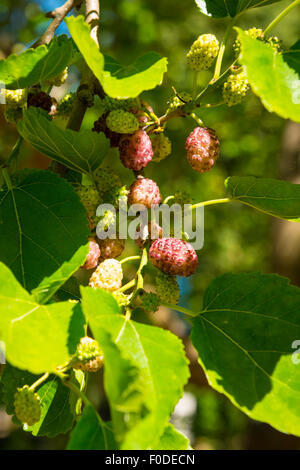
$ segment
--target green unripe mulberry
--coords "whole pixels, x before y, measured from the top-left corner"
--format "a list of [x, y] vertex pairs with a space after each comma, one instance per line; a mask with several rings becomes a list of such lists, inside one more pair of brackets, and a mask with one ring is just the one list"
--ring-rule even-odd
[[55, 115], [58, 117], [67, 118], [69, 117], [72, 111], [73, 106], [76, 93], [68, 93], [68, 94], [64, 96], [60, 102], [58, 103], [56, 113]]
[[26, 104], [27, 94], [25, 89], [10, 90], [6, 89], [2, 89], [1, 94], [4, 98], [6, 106], [4, 113], [4, 116], [7, 122], [13, 124], [17, 123], [18, 120], [22, 119], [23, 115], [23, 108]]
[[168, 112], [171, 112], [178, 108], [183, 106], [188, 103], [192, 101], [192, 95], [184, 91], [179, 93], [170, 100], [168, 104], [169, 104]]
[[16, 417], [23, 423], [31, 426], [39, 421], [41, 416], [41, 406], [40, 399], [39, 395], [32, 390], [30, 390], [29, 386], [25, 385], [24, 387], [18, 388], [16, 393], [14, 397], [14, 406]]
[[110, 112], [106, 119], [106, 123], [108, 128], [113, 132], [121, 134], [132, 134], [139, 129], [139, 122], [135, 115], [131, 113], [121, 109], [115, 110]]
[[88, 186], [80, 185], [75, 189], [78, 194], [83, 205], [86, 209], [88, 213], [89, 214], [93, 213], [91, 214], [95, 215], [96, 210], [101, 201], [101, 199], [97, 190], [94, 186], [90, 185]]
[[230, 75], [226, 82], [224, 83], [223, 88], [223, 98], [226, 105], [230, 107], [236, 105], [240, 103], [247, 93], [249, 89], [249, 83], [243, 71], [239, 73]]
[[1, 92], [2, 96], [4, 93], [5, 100], [5, 104], [8, 106], [21, 107], [25, 105], [26, 104], [27, 96], [26, 89], [8, 90], [10, 89], [2, 89]]
[[91, 338], [86, 336], [81, 339], [74, 357], [74, 368], [90, 372], [95, 372], [102, 368], [104, 360], [102, 351], [97, 341]]
[[158, 295], [152, 292], [147, 292], [143, 291], [140, 296], [142, 302], [142, 306], [147, 312], [151, 313], [155, 313], [158, 309], [161, 303], [160, 299], [159, 299]]
[[205, 34], [200, 36], [193, 44], [190, 49], [187, 55], [188, 64], [192, 70], [197, 71], [206, 70], [210, 68], [218, 54], [219, 50], [219, 42], [215, 36], [211, 34]]
[[178, 303], [180, 297], [180, 293], [178, 284], [176, 276], [169, 275], [162, 272], [159, 272], [156, 277], [156, 291], [161, 303], [176, 304]]
[[152, 161], [154, 161], [158, 162], [164, 159], [171, 154], [172, 149], [172, 145], [170, 139], [162, 133], [159, 133], [161, 134], [155, 135], [152, 139], [152, 146], [154, 155], [152, 159]]

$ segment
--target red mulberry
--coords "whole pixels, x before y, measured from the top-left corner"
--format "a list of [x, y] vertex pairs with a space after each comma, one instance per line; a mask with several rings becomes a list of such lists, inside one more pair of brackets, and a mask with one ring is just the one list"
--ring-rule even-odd
[[168, 274], [188, 277], [196, 271], [198, 264], [198, 259], [195, 251], [189, 243], [175, 238], [162, 238], [154, 241], [151, 246], [149, 252], [149, 258], [153, 265], [162, 271]]

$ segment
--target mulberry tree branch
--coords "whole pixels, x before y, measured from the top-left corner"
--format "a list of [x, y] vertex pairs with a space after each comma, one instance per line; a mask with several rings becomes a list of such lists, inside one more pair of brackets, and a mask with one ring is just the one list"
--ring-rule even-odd
[[[99, 46], [98, 32], [99, 28], [100, 8], [100, 4], [99, 0], [86, 0], [85, 15], [86, 22], [91, 26], [91, 36], [98, 46]], [[76, 95], [72, 112], [71, 116], [67, 125], [68, 129], [79, 131], [87, 108], [86, 104], [78, 98], [78, 95]], [[83, 77], [80, 86], [84, 83], [86, 77]], [[85, 73], [89, 74], [89, 69], [87, 69]]]
[[45, 32], [41, 37], [33, 46], [34, 48], [40, 45], [49, 43], [52, 39], [57, 29], [61, 23], [71, 10], [76, 7], [81, 5], [83, 0], [67, 0], [62, 6], [58, 7], [52, 11], [47, 13], [46, 16], [48, 18], [52, 18], [52, 21]]

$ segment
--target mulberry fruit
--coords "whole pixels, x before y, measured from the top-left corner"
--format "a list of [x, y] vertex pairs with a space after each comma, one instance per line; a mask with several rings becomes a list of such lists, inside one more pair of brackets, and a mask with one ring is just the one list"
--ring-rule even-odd
[[220, 145], [215, 132], [213, 129], [202, 127], [196, 127], [191, 133], [187, 139], [186, 143], [187, 157], [188, 161], [194, 170], [200, 173], [202, 173], [210, 170], [214, 165], [219, 156], [220, 150]]
[[89, 108], [93, 106], [94, 102], [94, 95], [90, 88], [87, 84], [84, 84], [80, 85], [77, 91], [77, 95], [79, 100], [87, 107]]
[[156, 162], [158, 162], [164, 159], [171, 154], [172, 149], [172, 145], [170, 139], [162, 133], [160, 133], [152, 138], [152, 145], [154, 156], [152, 160]]
[[223, 97], [225, 104], [229, 107], [236, 105], [240, 103], [247, 93], [249, 89], [249, 84], [244, 72], [241, 72], [237, 74], [231, 74], [223, 86]]
[[168, 104], [169, 104], [168, 112], [174, 111], [175, 109], [185, 105], [186, 104], [192, 101], [192, 95], [184, 91], [179, 93], [170, 100]]
[[92, 131], [98, 133], [103, 132], [106, 137], [110, 140], [110, 144], [112, 148], [118, 147], [121, 139], [123, 137], [122, 134], [116, 133], [111, 131], [107, 126], [106, 121], [106, 117], [101, 115], [98, 120], [94, 122], [94, 127], [93, 125]]
[[86, 336], [81, 339], [74, 357], [75, 362], [73, 368], [83, 370], [81, 371], [95, 372], [102, 368], [104, 361], [103, 353], [97, 341], [91, 338]]
[[101, 201], [99, 194], [96, 188], [92, 186], [85, 186], [81, 185], [77, 188], [77, 192], [80, 198], [82, 203], [86, 209], [88, 213], [93, 213], [93, 215], [95, 214], [96, 210], [96, 209]]
[[149, 292], [142, 291], [140, 295], [140, 296], [142, 302], [142, 306], [147, 312], [151, 313], [155, 313], [158, 309], [160, 305], [160, 300], [156, 294], [152, 292], [147, 293]]
[[114, 292], [120, 288], [122, 284], [123, 274], [122, 267], [119, 261], [112, 259], [107, 259], [99, 264], [96, 270], [92, 275], [89, 282], [89, 286], [93, 288], [100, 288], [110, 292]]
[[192, 275], [196, 271], [198, 264], [198, 259], [195, 251], [192, 246], [188, 243], [179, 239], [173, 238], [161, 238], [163, 239], [158, 239], [153, 242], [149, 250], [149, 258], [152, 264], [159, 269], [159, 270], [171, 275], [188, 276]]
[[51, 111], [52, 105], [52, 98], [46, 93], [42, 91], [38, 91], [36, 92], [32, 92], [28, 93], [27, 100], [27, 107], [29, 108], [30, 106], [42, 108], [43, 109], [49, 113]]
[[150, 209], [152, 206], [157, 205], [161, 203], [161, 196], [159, 188], [153, 180], [146, 178], [142, 176], [138, 176], [138, 177], [132, 184], [129, 189], [128, 202], [130, 205], [135, 204], [140, 204], [145, 206]]
[[196, 71], [205, 70], [209, 69], [213, 63], [218, 54], [219, 50], [219, 42], [215, 36], [211, 34], [206, 34], [199, 36], [197, 40], [193, 43], [187, 56], [188, 63], [191, 69]]
[[108, 128], [113, 132], [121, 134], [131, 134], [139, 129], [139, 122], [135, 115], [129, 112], [122, 110], [114, 110], [109, 113], [106, 119], [106, 123]]
[[156, 291], [161, 303], [164, 303], [176, 305], [180, 298], [180, 293], [178, 284], [176, 276], [172, 276], [161, 272], [155, 277]]
[[135, 105], [135, 103], [134, 99], [127, 99], [121, 100], [112, 98], [108, 96], [106, 96], [103, 100], [102, 98], [101, 104], [104, 108], [104, 112], [108, 112], [116, 110], [122, 109], [127, 111]]
[[2, 89], [1, 91], [1, 95], [5, 94], [4, 95], [5, 103], [7, 106], [11, 106], [22, 107], [26, 104], [26, 97], [27, 97], [26, 93], [26, 89], [8, 90], [10, 89]]
[[98, 244], [94, 239], [90, 239], [89, 244], [89, 250], [85, 263], [82, 267], [87, 270], [94, 269], [97, 265], [101, 254], [100, 249]]
[[107, 239], [99, 240], [99, 244], [101, 253], [101, 257], [100, 260], [102, 261], [106, 259], [114, 259], [120, 257], [123, 252], [125, 248], [125, 240], [116, 238], [117, 239], [115, 239], [105, 238]]
[[147, 133], [142, 130], [137, 130], [133, 135], [124, 137], [120, 142], [120, 157], [122, 162], [125, 167], [135, 171], [139, 171], [143, 168], [147, 166], [152, 159], [153, 155], [152, 143]]
[[29, 386], [25, 385], [24, 387], [18, 388], [16, 393], [14, 396], [14, 406], [16, 417], [23, 423], [29, 426], [33, 425], [39, 421], [41, 416], [41, 406], [40, 399], [39, 395], [32, 390], [30, 390]]
[[74, 93], [68, 93], [68, 94], [64, 96], [64, 98], [58, 103], [55, 116], [58, 117], [64, 118], [68, 118], [71, 114], [76, 94]]

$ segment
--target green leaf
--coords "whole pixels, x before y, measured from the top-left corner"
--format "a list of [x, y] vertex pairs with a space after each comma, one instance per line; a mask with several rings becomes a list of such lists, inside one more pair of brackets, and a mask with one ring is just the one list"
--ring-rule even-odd
[[34, 49], [32, 48], [28, 49], [19, 55], [13, 54], [6, 59], [0, 60], [0, 82], [2, 82], [10, 89], [16, 89], [25, 88], [46, 80], [53, 78], [63, 71], [67, 65], [71, 62], [74, 52], [74, 42], [66, 36], [62, 35], [54, 39], [47, 45], [42, 45]]
[[28, 291], [35, 289], [36, 300], [43, 302], [49, 299], [60, 286], [84, 263], [88, 250], [88, 231], [86, 214], [78, 196], [70, 184], [52, 172], [34, 170], [17, 185], [10, 189], [4, 188], [0, 193], [0, 223], [6, 230], [0, 230], [0, 261], [4, 262], [14, 273], [17, 278]]
[[[76, 400], [73, 392], [62, 384], [58, 377], [51, 375], [43, 384], [36, 389], [36, 391], [40, 397], [41, 401], [41, 417], [38, 423], [33, 426], [25, 427], [25, 430], [30, 432], [35, 436], [41, 436], [54, 437], [59, 434], [64, 433], [70, 430], [73, 424], [75, 416], [75, 408]], [[17, 388], [27, 385], [32, 385], [39, 377], [28, 372], [11, 366], [10, 364], [6, 364], [2, 379], [2, 391], [4, 403], [6, 404], [6, 410], [9, 415], [14, 415], [14, 398]], [[17, 418], [14, 416], [14, 421], [18, 422]]]
[[[128, 450], [148, 449], [163, 433], [169, 417], [182, 394], [184, 385], [189, 377], [189, 372], [186, 359], [181, 341], [175, 336], [169, 332], [159, 328], [134, 322], [121, 314], [115, 299], [110, 294], [99, 289], [81, 288], [83, 310], [86, 316], [94, 336], [99, 342], [103, 349], [105, 360], [105, 386], [111, 408], [115, 430], [119, 430], [120, 426], [127, 428], [123, 438], [122, 448]], [[122, 361], [118, 363], [118, 350]], [[125, 387], [126, 383], [126, 376], [129, 382], [129, 386]], [[126, 407], [122, 406], [125, 400]], [[135, 376], [137, 369], [139, 375]]]
[[283, 58], [287, 63], [289, 67], [295, 70], [298, 74], [300, 77], [300, 38], [291, 48], [288, 52], [283, 52]]
[[253, 91], [261, 100], [268, 111], [273, 112], [286, 119], [291, 119], [296, 122], [300, 122], [300, 80], [298, 74], [291, 68], [287, 64], [284, 60], [282, 54], [277, 53], [268, 45], [252, 38], [240, 29], [236, 28], [241, 45], [241, 55], [239, 61], [244, 65], [246, 74]]
[[66, 301], [71, 299], [80, 301], [81, 297], [80, 296], [80, 284], [79, 280], [75, 277], [70, 277], [72, 278], [68, 279], [56, 293], [54, 298], [58, 301]]
[[117, 448], [112, 430], [112, 424], [109, 422], [104, 422], [100, 419], [95, 410], [92, 406], [88, 405], [85, 408], [79, 421], [71, 434], [67, 449], [70, 450], [113, 450]]
[[228, 192], [231, 198], [235, 200], [259, 210], [272, 216], [293, 221], [300, 222], [300, 184], [294, 184], [284, 181], [273, 179], [269, 179], [250, 177], [240, 177], [234, 176], [227, 179], [225, 183]]
[[128, 67], [123, 67], [117, 63], [114, 59], [104, 57], [93, 40], [90, 35], [90, 27], [85, 21], [83, 16], [73, 17], [72, 16], [65, 19], [72, 37], [88, 65], [100, 82], [106, 94], [114, 98], [123, 99], [136, 97], [145, 90], [151, 90], [162, 83], [163, 76], [167, 69], [167, 59], [154, 52], [150, 52], [137, 59], [137, 61]]
[[228, 274], [215, 279], [205, 292], [203, 310], [195, 320], [191, 335], [193, 343], [199, 354], [199, 360], [206, 373], [210, 385], [218, 391], [225, 394], [236, 406], [253, 419], [267, 423], [280, 431], [300, 436], [300, 368], [292, 361], [295, 350], [291, 344], [300, 338], [300, 289], [289, 284], [289, 280], [276, 275], [265, 275], [258, 273], [250, 274]]
[[248, 9], [256, 7], [264, 6], [276, 3], [281, 0], [195, 0], [202, 13], [208, 16], [211, 16], [215, 18], [223, 18], [229, 16], [234, 17], [238, 14]]
[[169, 423], [166, 427], [163, 434], [151, 445], [151, 450], [186, 450], [190, 449], [190, 444], [188, 439], [181, 433], [175, 429], [173, 425]]
[[97, 133], [87, 129], [81, 130], [78, 132], [68, 129], [64, 130], [58, 127], [51, 121], [50, 121], [42, 110], [38, 108], [30, 107], [24, 114], [23, 120], [19, 122], [18, 129], [23, 138], [30, 142], [35, 149], [75, 171], [89, 174], [99, 167], [102, 161], [107, 154], [110, 147], [109, 141], [103, 133]]
[[20, 285], [11, 272], [4, 264], [0, 263], [0, 309], [1, 313], [0, 332], [0, 337], [5, 343], [7, 360], [14, 366], [39, 375], [44, 372], [56, 372], [56, 367], [65, 363], [74, 352], [80, 339], [84, 334], [84, 319], [79, 304], [72, 302], [64, 302], [47, 305], [39, 305], [29, 293]]

